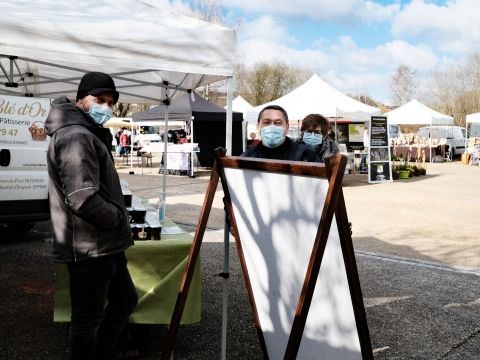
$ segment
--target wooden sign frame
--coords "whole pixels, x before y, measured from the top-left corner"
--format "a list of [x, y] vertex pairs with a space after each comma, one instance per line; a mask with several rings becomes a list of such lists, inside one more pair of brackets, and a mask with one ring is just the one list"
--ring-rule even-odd
[[341, 155], [336, 155], [327, 159], [325, 164], [276, 160], [272, 160], [225, 156], [225, 150], [220, 148], [217, 152], [216, 160], [212, 172], [187, 263], [180, 285], [179, 292], [167, 334], [162, 355], [162, 360], [170, 360], [172, 353], [177, 333], [200, 248], [219, 179], [221, 180], [225, 198], [226, 208], [231, 224], [231, 231], [234, 236], [248, 294], [261, 347], [264, 353], [264, 358], [268, 359], [268, 355], [263, 332], [260, 323], [256, 304], [233, 209], [224, 168], [243, 169], [294, 175], [302, 175], [321, 178], [328, 180], [328, 190], [326, 196], [302, 288], [296, 307], [292, 326], [283, 359], [295, 359], [298, 353], [327, 242], [333, 217], [335, 216], [345, 268], [362, 358], [366, 360], [373, 359], [372, 349], [355, 258], [351, 235], [342, 188], [343, 176], [348, 158]]

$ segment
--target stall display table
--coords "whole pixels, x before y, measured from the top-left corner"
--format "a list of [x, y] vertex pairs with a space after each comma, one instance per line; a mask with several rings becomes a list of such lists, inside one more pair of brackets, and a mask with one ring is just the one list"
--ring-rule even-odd
[[[168, 143], [167, 146], [167, 170], [178, 171], [183, 171], [191, 173], [193, 176], [192, 161], [192, 157], [194, 153], [200, 152], [199, 148], [197, 143], [172, 144]], [[165, 148], [163, 142], [156, 143], [151, 143], [143, 147], [140, 151], [142, 153], [164, 153]]]
[[430, 146], [428, 145], [419, 145], [414, 144], [410, 145], [397, 145], [393, 147], [393, 154], [404, 159], [408, 161], [430, 161], [430, 153], [433, 159], [436, 155], [441, 155], [444, 159], [448, 150], [448, 145], [443, 144]]
[[[183, 272], [187, 262], [192, 241], [192, 237], [188, 233], [172, 234], [166, 234], [162, 231], [161, 240], [136, 241], [134, 246], [130, 247], [126, 252], [128, 267], [138, 294], [138, 304], [130, 319], [130, 323], [153, 324], [169, 324], [175, 303], [177, 299], [179, 286]], [[68, 286], [68, 271], [65, 264], [56, 264], [56, 278], [54, 298], [54, 322], [70, 322], [70, 302]], [[200, 321], [200, 266], [198, 261], [181, 321], [182, 324], [192, 324]], [[167, 220], [164, 225], [165, 230], [174, 223]]]

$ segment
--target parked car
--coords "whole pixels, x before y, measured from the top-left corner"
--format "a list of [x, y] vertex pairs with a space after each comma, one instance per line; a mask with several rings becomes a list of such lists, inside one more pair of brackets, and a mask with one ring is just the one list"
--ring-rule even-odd
[[430, 126], [422, 127], [418, 130], [417, 135], [417, 139], [436, 139], [440, 143], [448, 144], [450, 152], [452, 157], [459, 154], [463, 153], [465, 151], [466, 139], [466, 132], [465, 128], [459, 126], [441, 125], [437, 125], [435, 126]]

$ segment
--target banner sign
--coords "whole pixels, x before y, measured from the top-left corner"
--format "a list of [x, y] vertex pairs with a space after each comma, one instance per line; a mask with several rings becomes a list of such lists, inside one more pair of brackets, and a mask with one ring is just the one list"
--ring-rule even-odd
[[383, 116], [372, 116], [371, 118], [369, 131], [370, 137], [370, 144], [368, 156], [368, 179], [369, 183], [373, 183], [388, 182], [392, 181], [391, 163], [390, 156], [388, 125], [387, 117]]
[[44, 127], [44, 123], [50, 110], [50, 99], [0, 95], [0, 164], [0, 201], [19, 200], [48, 199], [48, 178], [46, 156], [48, 145], [48, 138]]

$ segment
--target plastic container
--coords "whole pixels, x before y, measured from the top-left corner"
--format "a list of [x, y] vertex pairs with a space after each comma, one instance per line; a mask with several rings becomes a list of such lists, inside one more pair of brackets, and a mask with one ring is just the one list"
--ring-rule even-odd
[[158, 215], [158, 220], [161, 226], [162, 225], [163, 225], [164, 220], [165, 216], [164, 211], [164, 202], [162, 198], [159, 201], [157, 213]]

